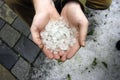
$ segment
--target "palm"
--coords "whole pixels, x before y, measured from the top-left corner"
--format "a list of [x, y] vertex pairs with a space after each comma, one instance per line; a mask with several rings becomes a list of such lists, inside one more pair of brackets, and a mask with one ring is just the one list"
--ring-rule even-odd
[[54, 57], [56, 59], [60, 58], [59, 57], [59, 55], [53, 55], [52, 51], [51, 53], [49, 49], [45, 49], [47, 48], [42, 44], [41, 36], [40, 38], [40, 32], [44, 30], [45, 26], [47, 25], [50, 20], [55, 20], [59, 18], [59, 14], [57, 12], [55, 8], [54, 10], [54, 6], [53, 8], [52, 6], [53, 10], [51, 10], [55, 12], [52, 14], [51, 13], [53, 12], [45, 12], [47, 11], [43, 12], [39, 12], [41, 13], [35, 15], [33, 21], [31, 28], [31, 32], [32, 34], [33, 40], [39, 47], [43, 49], [43, 51], [48, 58], [53, 58]]
[[77, 36], [77, 40], [76, 44], [72, 47], [70, 47], [70, 49], [66, 52], [64, 52], [66, 53], [62, 55], [62, 60], [64, 61], [68, 58], [69, 58], [73, 57], [76, 52], [77, 52], [80, 47], [86, 45], [84, 43], [87, 31], [87, 29], [88, 25], [87, 20], [84, 14], [81, 9], [79, 4], [77, 3], [68, 3], [63, 9], [61, 13], [61, 15], [69, 25], [75, 27], [78, 31], [78, 35], [75, 36]]
[[74, 57], [74, 55], [80, 48], [80, 47], [79, 43], [78, 38], [76, 42], [72, 47], [71, 46], [67, 52], [68, 53], [67, 58], [71, 58], [73, 55]]

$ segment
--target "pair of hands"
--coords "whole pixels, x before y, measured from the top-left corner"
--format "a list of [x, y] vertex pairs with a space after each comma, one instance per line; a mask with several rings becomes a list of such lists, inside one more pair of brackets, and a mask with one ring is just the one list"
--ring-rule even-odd
[[[61, 14], [58, 13], [55, 7], [53, 2], [50, 0], [33, 0], [34, 5], [36, 12], [36, 14], [35, 14], [31, 28], [31, 32], [33, 40], [42, 50], [43, 48], [43, 51], [48, 58], [53, 59], [62, 59], [60, 60], [64, 61], [68, 59], [73, 57], [74, 55], [78, 50], [81, 46], [85, 46], [85, 41], [88, 28], [88, 21], [83, 12], [81, 9], [80, 4], [79, 4], [75, 2], [70, 2], [66, 4], [62, 10]], [[65, 21], [69, 23], [69, 25], [74, 26], [76, 27], [79, 33], [78, 34], [77, 41], [75, 45], [71, 47], [66, 51], [65, 52], [61, 51], [57, 54], [53, 54], [53, 52], [52, 52], [43, 45], [41, 40], [40, 33], [45, 27], [50, 20], [57, 20], [61, 15], [65, 20]]]

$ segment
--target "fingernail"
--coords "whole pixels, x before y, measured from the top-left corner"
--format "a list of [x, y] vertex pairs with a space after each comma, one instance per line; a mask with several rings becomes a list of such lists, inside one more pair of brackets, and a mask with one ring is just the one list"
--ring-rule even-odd
[[64, 60], [60, 60], [63, 62], [65, 62], [65, 58]]
[[66, 61], [66, 57], [65, 57], [61, 59], [64, 63]]
[[53, 56], [49, 56], [49, 59], [53, 59]]
[[61, 57], [58, 57], [54, 59], [58, 60], [61, 59], [59, 58]]
[[42, 49], [43, 49], [43, 45], [41, 44], [38, 46]]
[[70, 59], [71, 57], [72, 56], [67, 56], [67, 59]]
[[82, 42], [81, 46], [84, 47], [85, 47], [85, 42]]

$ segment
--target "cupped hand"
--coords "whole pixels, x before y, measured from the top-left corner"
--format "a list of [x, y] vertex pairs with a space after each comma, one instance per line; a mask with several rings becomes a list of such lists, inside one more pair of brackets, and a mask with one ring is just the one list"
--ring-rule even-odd
[[85, 42], [88, 28], [88, 21], [81, 8], [79, 3], [75, 2], [70, 2], [66, 4], [63, 9], [61, 13], [61, 15], [69, 25], [75, 27], [78, 31], [78, 36], [76, 37], [77, 41], [75, 45], [69, 48], [70, 49], [64, 52], [65, 53], [60, 52], [61, 60], [64, 61], [68, 59], [73, 57], [80, 47], [84, 47], [85, 46]]
[[42, 41], [40, 36], [40, 32], [44, 30], [45, 26], [47, 25], [50, 20], [55, 20], [59, 18], [60, 16], [55, 7], [53, 3], [54, 2], [50, 2], [53, 0], [50, 1], [46, 0], [42, 1], [44, 0], [34, 0], [34, 5], [36, 12], [36, 13], [33, 20], [31, 28], [31, 32], [33, 40], [43, 51], [48, 58], [53, 59], [51, 58], [58, 59], [61, 57], [57, 54], [53, 54], [49, 49], [45, 49], [47, 48], [42, 44]]

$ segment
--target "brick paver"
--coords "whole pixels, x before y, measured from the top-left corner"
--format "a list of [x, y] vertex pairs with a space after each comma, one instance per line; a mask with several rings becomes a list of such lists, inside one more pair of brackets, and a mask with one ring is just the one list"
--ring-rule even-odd
[[0, 17], [4, 20], [10, 24], [12, 23], [17, 16], [5, 3], [3, 6], [2, 4], [2, 7], [0, 9]]
[[15, 50], [19, 53], [24, 57], [31, 63], [34, 61], [40, 50], [33, 42], [24, 36], [22, 36], [19, 42], [16, 44], [15, 49]]
[[0, 80], [16, 80], [14, 76], [3, 66], [0, 64]]
[[5, 21], [1, 19], [0, 20], [0, 30], [2, 28], [5, 23]]
[[30, 68], [30, 64], [27, 63], [24, 59], [20, 58], [13, 68], [12, 71], [13, 74], [20, 80], [28, 80], [28, 77]]
[[13, 27], [25, 35], [28, 36], [30, 32], [29, 26], [22, 20], [18, 17], [14, 22], [12, 25]]
[[32, 35], [30, 33], [29, 38], [31, 41], [32, 39]]
[[[4, 0], [0, 0], [0, 80], [16, 80], [15, 78], [18, 80], [28, 80], [29, 76], [29, 71], [31, 67], [31, 64], [29, 63], [33, 63], [36, 59], [38, 55], [39, 55], [41, 51], [40, 48], [35, 45], [31, 40], [29, 36], [30, 36], [30, 28], [21, 18], [17, 17], [17, 15], [2, 1]], [[38, 60], [37, 59], [36, 64], [38, 64]], [[14, 79], [14, 75], [15, 77]]]
[[1, 41], [0, 46], [0, 64], [4, 65], [7, 69], [13, 68], [12, 67], [16, 62], [18, 58], [18, 57], [15, 52], [14, 52], [5, 44]]
[[7, 24], [1, 29], [0, 34], [0, 38], [2, 38], [9, 46], [13, 47], [19, 38], [20, 37], [20, 33], [18, 32], [10, 26]]
[[33, 65], [37, 67], [38, 67], [44, 64], [44, 61], [46, 57], [44, 53], [43, 54], [42, 51], [36, 60]]
[[4, 4], [3, 0], [0, 0], [0, 7]]

